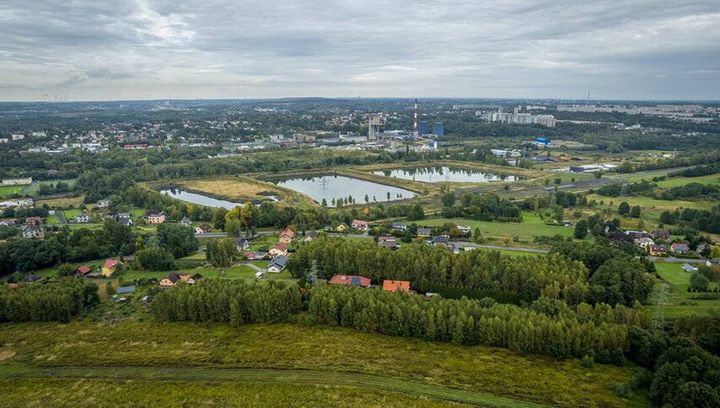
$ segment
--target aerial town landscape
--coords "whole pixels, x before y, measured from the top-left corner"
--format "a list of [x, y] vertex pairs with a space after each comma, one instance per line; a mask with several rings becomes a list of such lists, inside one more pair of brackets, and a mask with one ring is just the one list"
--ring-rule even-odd
[[[609, 81], [600, 65], [619, 67], [630, 62], [563, 42], [588, 58], [555, 64], [562, 53], [549, 51], [527, 63], [540, 77], [509, 61], [473, 73], [478, 79], [513, 74], [519, 83], [466, 81], [468, 65], [448, 58], [447, 70], [435, 69], [431, 55], [420, 65], [400, 69], [394, 59], [407, 52], [389, 24], [405, 10], [401, 2], [389, 2], [369, 39], [338, 31], [328, 21], [359, 30], [355, 18], [368, 12], [353, 2], [336, 7], [332, 18], [302, 1], [276, 7], [219, 3], [201, 12], [197, 5], [127, 0], [114, 5], [87, 1], [72, 7], [9, 2], [0, 6], [0, 74], [0, 407], [231, 406], [270, 407], [720, 407], [720, 100], [720, 7], [679, 3], [626, 27], [616, 9], [641, 7], [623, 2], [608, 6], [571, 5], [602, 27], [597, 11], [618, 17], [610, 26], [626, 30], [627, 48], [651, 31], [665, 47], [631, 64], [661, 75], [614, 74]], [[495, 7], [437, 1], [413, 13], [435, 11], [470, 39], [478, 33], [459, 11], [482, 18], [488, 28], [482, 36], [511, 36], [494, 26]], [[702, 34], [713, 40], [676, 55], [661, 29], [676, 17], [688, 25], [678, 38]], [[557, 19], [528, 4], [513, 4], [512, 28], [549, 18], [543, 35], [567, 39], [553, 28]], [[99, 55], [112, 48], [133, 72], [88, 68], [84, 44]], [[364, 54], [366, 45], [383, 39], [393, 48], [377, 55], [390, 60], [373, 72], [342, 49]], [[161, 66], [162, 79], [144, 68], [158, 62], [156, 54], [204, 65]], [[270, 35], [240, 36], [229, 16]], [[492, 56], [492, 45], [465, 44], [458, 50]], [[280, 77], [274, 63], [294, 64], [298, 77]], [[48, 24], [42, 31], [27, 26], [30, 13]], [[445, 34], [418, 27], [416, 34], [429, 40]], [[336, 69], [353, 73], [349, 84], [339, 85]], [[306, 26], [294, 30], [287, 16], [295, 12]], [[594, 37], [573, 23], [571, 36]], [[669, 82], [679, 69], [698, 73]], [[315, 75], [321, 58], [328, 78]], [[412, 88], [425, 74], [437, 79]]]

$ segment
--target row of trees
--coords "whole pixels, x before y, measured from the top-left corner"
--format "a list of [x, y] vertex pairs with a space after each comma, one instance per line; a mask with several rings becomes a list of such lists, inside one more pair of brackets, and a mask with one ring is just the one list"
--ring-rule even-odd
[[285, 322], [302, 307], [300, 291], [295, 284], [290, 285], [277, 281], [270, 281], [266, 283], [249, 282], [238, 280], [205, 279], [193, 285], [179, 284], [172, 290], [163, 291], [154, 298], [151, 304], [152, 313], [157, 319], [165, 321], [228, 322], [234, 326], [246, 323], [274, 323]]
[[479, 297], [485, 296], [510, 295], [510, 301], [533, 300], [542, 295], [553, 298], [562, 298], [572, 305], [588, 300], [591, 291], [587, 283], [587, 270], [582, 264], [561, 256], [510, 257], [494, 251], [469, 251], [455, 254], [443, 248], [430, 246], [420, 243], [404, 245], [397, 251], [379, 247], [371, 240], [330, 239], [321, 237], [313, 241], [300, 246], [288, 263], [288, 268], [295, 278], [305, 277], [313, 264], [317, 266], [318, 278], [329, 278], [336, 274], [355, 274], [369, 277], [378, 284], [384, 279], [409, 280], [413, 289], [443, 293], [450, 296], [457, 289], [471, 289], [458, 294]]
[[80, 278], [63, 278], [62, 280], [46, 283], [26, 283], [14, 288], [7, 284], [0, 285], [0, 322], [53, 321], [67, 322], [74, 316], [78, 315], [99, 302], [96, 284]]
[[712, 233], [720, 233], [720, 204], [708, 210], [685, 208], [681, 211], [679, 210], [671, 211], [665, 211], [660, 214], [660, 221], [664, 224], [668, 224], [672, 225], [676, 224], [687, 225], [697, 230]]
[[602, 361], [622, 362], [623, 352], [628, 346], [628, 329], [625, 324], [605, 321], [599, 323], [593, 320], [581, 321], [572, 313], [560, 313], [553, 316], [534, 310], [511, 305], [496, 304], [492, 299], [472, 300], [465, 298], [459, 300], [437, 299], [426, 301], [421, 296], [350, 287], [320, 286], [312, 289], [309, 311], [318, 323], [347, 327], [366, 332], [374, 332], [397, 336], [415, 337], [433, 341], [451, 342], [470, 345], [481, 345], [507, 348], [521, 353], [540, 354], [561, 358], [573, 356], [579, 357], [590, 355]]
[[502, 198], [495, 193], [475, 194], [471, 194], [467, 193], [462, 195], [458, 201], [452, 193], [447, 193], [442, 198], [444, 206], [442, 211], [442, 215], [449, 218], [456, 217], [464, 217], [473, 219], [490, 221], [490, 220], [519, 222], [522, 220], [520, 208], [510, 201]]

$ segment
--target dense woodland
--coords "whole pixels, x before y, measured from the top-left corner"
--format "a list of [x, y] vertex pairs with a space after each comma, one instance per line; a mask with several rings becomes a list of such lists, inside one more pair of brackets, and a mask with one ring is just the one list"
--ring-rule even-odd
[[99, 303], [98, 292], [98, 286], [94, 283], [83, 279], [70, 277], [55, 282], [40, 284], [24, 284], [17, 287], [11, 287], [7, 285], [0, 285], [0, 322], [51, 321], [67, 322], [71, 319]]

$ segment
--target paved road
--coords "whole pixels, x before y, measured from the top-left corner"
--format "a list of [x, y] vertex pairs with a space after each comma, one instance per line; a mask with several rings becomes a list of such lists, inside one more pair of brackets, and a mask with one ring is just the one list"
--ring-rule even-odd
[[195, 236], [199, 238], [215, 238], [226, 237], [229, 235], [225, 232], [214, 232], [210, 233], [206, 233], [198, 234], [196, 232]]
[[452, 241], [451, 243], [457, 246], [468, 248], [477, 248], [486, 249], [501, 250], [514, 251], [535, 253], [542, 254], [547, 254], [550, 250], [534, 248], [518, 247], [510, 247], [494, 245], [477, 244], [465, 241]]
[[[672, 263], [682, 263], [699, 264], [703, 264], [708, 260], [704, 259], [690, 259], [671, 257], [662, 257], [648, 256], [647, 258], [653, 261], [656, 261]], [[714, 261], [718, 261], [716, 258]]]

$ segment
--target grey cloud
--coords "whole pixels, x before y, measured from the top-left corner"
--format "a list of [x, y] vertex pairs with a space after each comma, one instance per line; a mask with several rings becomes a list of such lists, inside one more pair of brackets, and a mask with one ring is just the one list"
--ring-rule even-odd
[[580, 97], [590, 87], [598, 98], [716, 98], [720, 93], [720, 6], [717, 1], [643, 0], [589, 2], [500, 0], [494, 2], [467, 0], [410, 1], [348, 0], [288, 0], [283, 2], [214, 0], [174, 1], [128, 0], [59, 2], [6, 0], [0, 4], [0, 83], [2, 99], [39, 99], [44, 88], [65, 87], [71, 99], [317, 96], [381, 96]]

